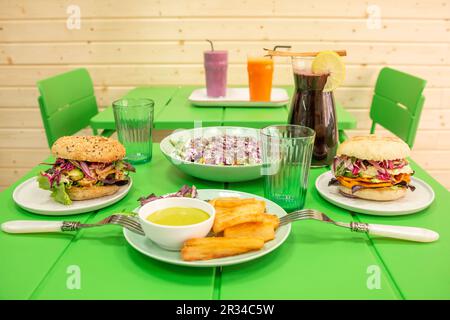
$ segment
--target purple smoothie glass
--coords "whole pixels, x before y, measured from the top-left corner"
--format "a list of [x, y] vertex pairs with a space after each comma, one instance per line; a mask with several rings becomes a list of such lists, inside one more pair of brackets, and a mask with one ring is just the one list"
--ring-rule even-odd
[[205, 69], [206, 83], [207, 93], [208, 97], [222, 97], [226, 95], [227, 79], [228, 55], [228, 51], [204, 51], [204, 65]]

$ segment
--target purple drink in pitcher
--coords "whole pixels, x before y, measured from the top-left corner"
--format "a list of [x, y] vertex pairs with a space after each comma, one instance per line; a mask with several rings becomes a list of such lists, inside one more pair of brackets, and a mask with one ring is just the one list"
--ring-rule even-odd
[[316, 167], [326, 166], [331, 164], [336, 153], [338, 142], [338, 137], [335, 106], [333, 92], [327, 92], [323, 91], [329, 74], [315, 74], [307, 69], [294, 69], [295, 90], [294, 92], [289, 117], [289, 123], [309, 127], [315, 131], [315, 138], [311, 166]]

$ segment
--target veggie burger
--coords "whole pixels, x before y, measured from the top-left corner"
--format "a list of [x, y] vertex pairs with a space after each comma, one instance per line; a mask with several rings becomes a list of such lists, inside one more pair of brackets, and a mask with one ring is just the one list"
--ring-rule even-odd
[[344, 196], [355, 197], [369, 200], [384, 201], [395, 200], [403, 197], [406, 193], [408, 188], [414, 191], [414, 187], [410, 185], [411, 177], [414, 173], [409, 164], [407, 158], [410, 153], [410, 149], [406, 143], [395, 137], [385, 137], [373, 135], [366, 136], [358, 136], [348, 139], [338, 147], [337, 154], [334, 160], [332, 168], [334, 176], [329, 185], [339, 185], [339, 190]]
[[66, 136], [58, 139], [52, 147], [52, 152], [57, 159], [48, 170], [40, 172], [37, 179], [40, 188], [51, 191], [51, 195], [54, 200], [63, 204], [68, 205], [72, 203], [72, 200], [86, 200], [111, 195], [117, 192], [120, 186], [128, 184], [129, 180], [128, 174], [135, 171], [132, 165], [122, 160], [125, 155], [125, 147], [117, 141], [109, 138], [97, 136]]

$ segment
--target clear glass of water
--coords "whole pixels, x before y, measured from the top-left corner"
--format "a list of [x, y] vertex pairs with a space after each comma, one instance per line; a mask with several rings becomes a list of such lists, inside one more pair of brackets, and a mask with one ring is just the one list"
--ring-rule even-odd
[[298, 210], [304, 207], [313, 148], [314, 144], [315, 134], [314, 130], [303, 126], [295, 125], [274, 125], [262, 129], [260, 133], [263, 165], [262, 166], [262, 173], [264, 177], [264, 187], [265, 197], [275, 202], [288, 212]]
[[113, 108], [116, 127], [119, 141], [123, 144], [126, 149], [126, 160], [134, 164], [149, 162], [152, 157], [152, 133], [154, 110], [154, 101], [147, 99], [132, 99], [124, 98], [113, 102]]

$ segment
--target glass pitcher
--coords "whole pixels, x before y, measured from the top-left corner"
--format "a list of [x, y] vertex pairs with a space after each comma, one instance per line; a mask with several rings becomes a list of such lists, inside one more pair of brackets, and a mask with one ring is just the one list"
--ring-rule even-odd
[[316, 134], [315, 139], [311, 164], [312, 167], [323, 167], [331, 164], [335, 155], [338, 144], [338, 137], [335, 106], [333, 92], [325, 92], [324, 88], [328, 78], [329, 74], [314, 74], [311, 69], [311, 65], [313, 58], [297, 57], [292, 57], [293, 70], [295, 85], [295, 89], [292, 100], [289, 116], [289, 123], [308, 127], [314, 130]]

